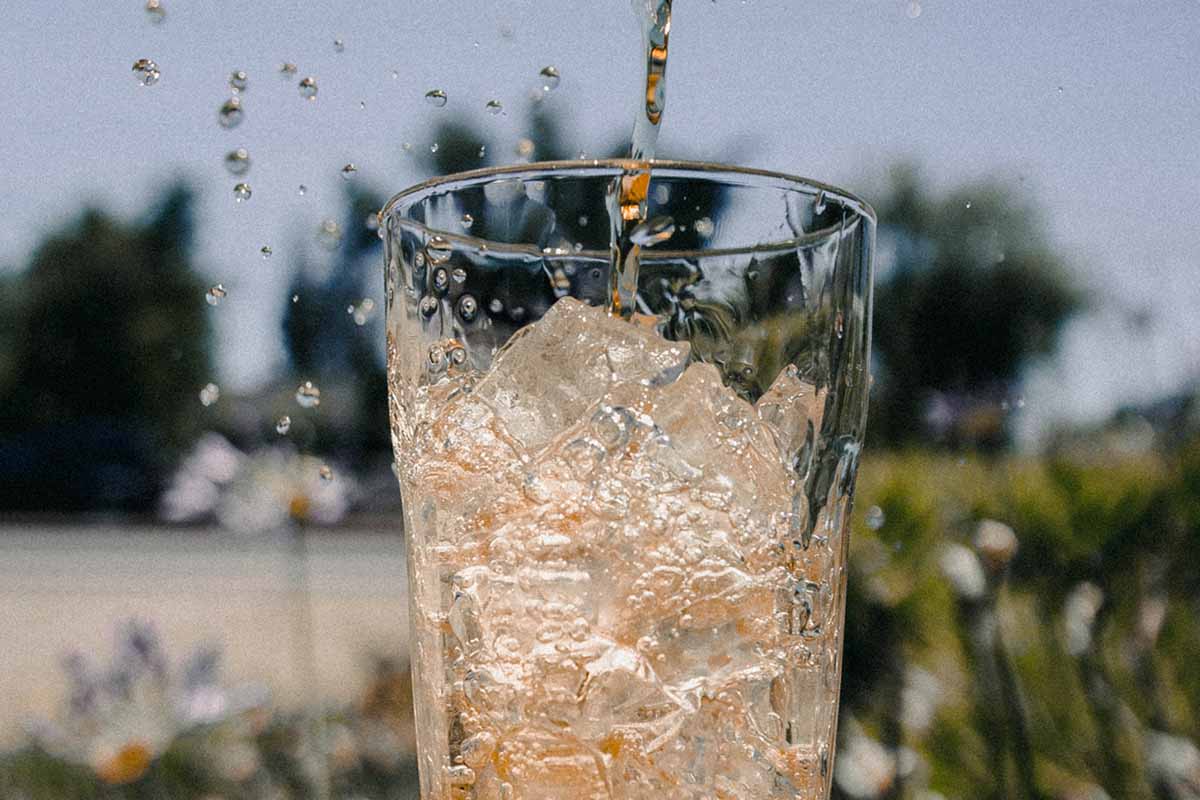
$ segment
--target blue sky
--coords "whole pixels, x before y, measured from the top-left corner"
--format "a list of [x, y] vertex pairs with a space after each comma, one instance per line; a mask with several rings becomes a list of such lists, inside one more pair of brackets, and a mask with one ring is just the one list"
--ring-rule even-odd
[[[559, 67], [563, 83], [546, 101], [570, 120], [569, 135], [583, 151], [600, 149], [628, 130], [637, 99], [638, 39], [628, 0], [467, 2], [402, 0], [305, 2], [164, 0], [166, 24], [149, 24], [141, 0], [7, 0], [0, 38], [0, 137], [5, 161], [0, 207], [0, 269], [19, 266], [40, 236], [87, 200], [129, 216], [144, 212], [164, 178], [184, 174], [201, 190], [200, 264], [231, 293], [217, 310], [222, 385], [248, 388], [269, 376], [281, 358], [277, 319], [290, 263], [320, 220], [338, 211], [341, 165], [353, 160], [360, 180], [389, 194], [418, 177], [400, 142], [428, 147], [428, 130], [439, 114], [467, 113], [493, 132], [508, 160], [523, 131], [523, 103], [547, 63]], [[722, 157], [817, 178], [870, 194], [891, 162], [915, 158], [939, 187], [995, 176], [1021, 181], [1047, 214], [1048, 228], [1093, 296], [1097, 311], [1068, 330], [1061, 358], [1034, 371], [1027, 387], [1023, 427], [1032, 432], [1060, 418], [1095, 419], [1120, 403], [1146, 399], [1200, 376], [1200, 223], [1200, 2], [1116, 0], [922, 0], [917, 17], [908, 0], [678, 0], [672, 36], [669, 103], [659, 154]], [[215, 123], [231, 69], [249, 72], [245, 123], [229, 132]], [[239, 145], [251, 150], [253, 199], [236, 206], [221, 156]], [[319, 100], [308, 104], [276, 70], [285, 59], [319, 80]], [[159, 86], [137, 87], [129, 67], [139, 57], [154, 58], [163, 72]], [[1155, 315], [1148, 333], [1130, 338], [1127, 313], [1145, 307]], [[429, 107], [422, 95], [435, 86], [448, 92], [446, 109]], [[513, 113], [492, 117], [482, 107], [494, 97]], [[275, 249], [269, 262], [257, 255], [263, 243]]]

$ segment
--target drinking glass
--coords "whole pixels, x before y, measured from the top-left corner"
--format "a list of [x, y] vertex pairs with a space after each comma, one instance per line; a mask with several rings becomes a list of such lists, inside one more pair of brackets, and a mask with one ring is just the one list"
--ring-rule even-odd
[[[845, 191], [784, 174], [702, 163], [655, 161], [642, 224], [628, 249], [615, 246], [605, 200], [611, 187], [639, 165], [604, 160], [529, 164], [439, 177], [397, 194], [385, 208], [388, 381], [392, 436], [404, 504], [421, 797], [521, 800], [607, 798], [824, 798], [829, 790], [838, 701], [848, 523], [867, 407], [874, 216], [868, 205]], [[633, 307], [613, 314], [613, 252], [626, 253], [624, 281], [637, 277]]]

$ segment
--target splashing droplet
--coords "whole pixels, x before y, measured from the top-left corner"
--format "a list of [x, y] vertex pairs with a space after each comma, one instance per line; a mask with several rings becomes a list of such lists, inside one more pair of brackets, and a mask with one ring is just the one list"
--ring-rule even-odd
[[694, 229], [697, 234], [704, 237], [711, 237], [715, 230], [715, 225], [711, 218], [707, 217], [700, 217], [694, 224]]
[[214, 383], [208, 383], [200, 390], [199, 397], [201, 404], [206, 407], [211, 406], [217, 402], [220, 396], [220, 388]]
[[333, 43], [333, 45], [335, 52], [340, 53], [344, 52], [345, 48], [345, 44], [342, 38], [336, 38]]
[[218, 114], [218, 120], [221, 127], [228, 129], [232, 129], [238, 126], [242, 121], [244, 116], [240, 99], [236, 97], [232, 97], [225, 102], [220, 108]]
[[249, 200], [252, 196], [252, 190], [249, 184], [245, 183], [237, 183], [233, 190], [235, 201], [241, 203]]
[[299, 82], [298, 89], [301, 97], [309, 101], [315, 101], [318, 93], [318, 87], [315, 78], [310, 76], [304, 78]]
[[441, 108], [447, 106], [448, 98], [444, 90], [440, 89], [433, 89], [426, 92], [425, 97], [426, 101], [434, 107]]
[[165, 9], [162, 5], [160, 0], [147, 0], [145, 7], [146, 14], [151, 23], [156, 24], [161, 24], [165, 19]]
[[160, 72], [157, 65], [153, 60], [146, 58], [140, 58], [133, 63], [132, 70], [136, 78], [141, 86], [152, 86], [159, 82], [160, 76]]
[[343, 179], [348, 180], [352, 179], [358, 171], [358, 169], [354, 163], [348, 163], [342, 167], [340, 171]]
[[285, 435], [290, 431], [291, 423], [291, 418], [287, 415], [282, 415], [277, 421], [275, 427], [278, 434]]
[[629, 234], [630, 241], [642, 247], [649, 247], [668, 240], [675, 233], [675, 222], [670, 216], [656, 216], [636, 226]]
[[248, 77], [246, 72], [242, 70], [236, 70], [230, 73], [228, 81], [231, 90], [236, 93], [243, 92], [248, 88]]
[[259, 249], [263, 259], [268, 259], [272, 256], [273, 252], [272, 248], [268, 245], [264, 245]]
[[244, 148], [238, 148], [227, 153], [224, 159], [224, 163], [227, 171], [232, 175], [239, 176], [246, 174], [250, 168], [251, 164], [251, 160], [248, 151]]
[[284, 62], [279, 65], [278, 71], [282, 78], [289, 79], [297, 73], [298, 69], [297, 64], [290, 62]]
[[502, 103], [498, 99], [493, 99], [486, 102], [485, 108], [489, 114], [496, 115], [500, 113], [503, 109]]
[[461, 319], [465, 322], [471, 322], [476, 318], [478, 311], [478, 303], [472, 295], [466, 294], [461, 297], [458, 304], [458, 313]]
[[543, 68], [539, 73], [542, 80], [542, 89], [546, 92], [552, 91], [559, 86], [561, 78], [559, 70], [554, 65], [550, 65]]
[[303, 408], [309, 409], [319, 406], [321, 394], [320, 389], [310, 381], [306, 381], [297, 388], [295, 395], [296, 402]]
[[209, 289], [205, 296], [206, 302], [211, 306], [217, 306], [227, 295], [227, 291], [222, 284], [216, 284]]
[[319, 475], [322, 481], [329, 482], [333, 480], [334, 476], [333, 470], [327, 465], [322, 465], [319, 469]]
[[876, 531], [883, 527], [886, 520], [885, 513], [877, 504], [868, 508], [865, 514], [864, 519], [866, 525], [871, 531]]

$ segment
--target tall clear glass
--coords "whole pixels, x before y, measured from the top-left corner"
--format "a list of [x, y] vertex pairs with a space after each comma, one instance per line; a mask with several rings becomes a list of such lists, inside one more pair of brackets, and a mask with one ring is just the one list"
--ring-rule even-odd
[[848, 520], [867, 407], [874, 216], [869, 206], [846, 192], [792, 176], [702, 163], [655, 162], [645, 223], [629, 256], [639, 264], [633, 315], [609, 314], [613, 277], [606, 193], [631, 162], [587, 161], [523, 165], [443, 177], [401, 192], [384, 208], [391, 424], [406, 523], [421, 797], [526, 800], [646, 798], [825, 798], [829, 791], [838, 702]]

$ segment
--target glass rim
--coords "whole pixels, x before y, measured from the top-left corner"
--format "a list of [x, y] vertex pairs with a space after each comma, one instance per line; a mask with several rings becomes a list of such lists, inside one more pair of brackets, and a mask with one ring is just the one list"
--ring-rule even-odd
[[[388, 200], [379, 212], [380, 220], [388, 218], [398, 209], [411, 206], [433, 195], [473, 187], [495, 177], [518, 176], [529, 182], [542, 181], [556, 173], [568, 174], [592, 170], [611, 171], [615, 174], [645, 163], [627, 159], [576, 159], [522, 163], [482, 168], [433, 177], [403, 189]], [[836, 202], [873, 224], [877, 223], [876, 213], [869, 203], [855, 194], [827, 183], [782, 172], [704, 161], [655, 159], [649, 162], [653, 169], [691, 173], [698, 177], [707, 177], [714, 182], [731, 185], [730, 181], [720, 181], [721, 174], [748, 178], [747, 188], [769, 187], [810, 190], [812, 194], [824, 193], [826, 198]], [[801, 242], [816, 241], [833, 235], [845, 225], [843, 221], [784, 240], [737, 247], [703, 249], [696, 251], [710, 256], [776, 250]], [[456, 240], [478, 239], [402, 218], [401, 222]], [[525, 251], [528, 245], [498, 245], [497, 250]], [[683, 253], [655, 249], [654, 257], [675, 257]], [[588, 251], [563, 255], [583, 256], [596, 255]]]

